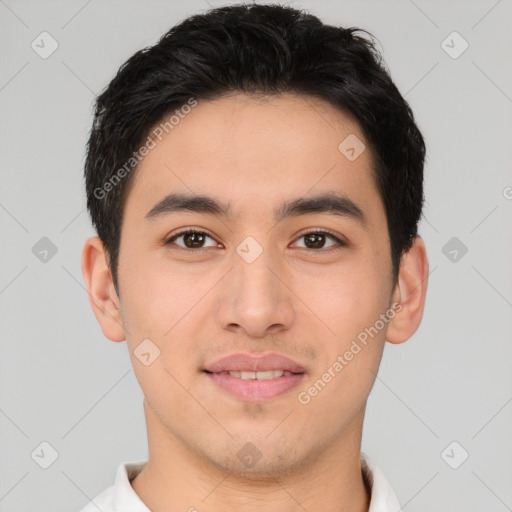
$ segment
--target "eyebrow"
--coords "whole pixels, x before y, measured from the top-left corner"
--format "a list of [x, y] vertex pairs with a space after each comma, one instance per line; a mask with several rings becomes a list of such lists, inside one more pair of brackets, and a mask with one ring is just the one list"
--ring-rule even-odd
[[[314, 196], [302, 197], [286, 201], [273, 211], [276, 222], [287, 218], [310, 214], [323, 213], [335, 215], [355, 220], [364, 228], [368, 228], [368, 221], [362, 209], [348, 197], [331, 192]], [[231, 205], [205, 195], [191, 195], [180, 193], [171, 193], [158, 202], [144, 217], [149, 220], [161, 217], [172, 213], [186, 211], [230, 218]]]

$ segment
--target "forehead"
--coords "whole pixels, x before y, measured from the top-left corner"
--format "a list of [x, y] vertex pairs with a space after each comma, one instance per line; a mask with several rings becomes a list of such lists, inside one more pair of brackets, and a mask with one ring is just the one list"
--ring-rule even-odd
[[322, 100], [314, 97], [289, 94], [264, 97], [238, 94], [209, 101], [201, 100], [174, 124], [160, 135], [160, 139], [153, 137], [156, 143], [135, 170], [134, 183], [124, 210], [136, 208], [145, 215], [156, 202], [170, 192], [213, 195], [230, 204], [230, 213], [235, 216], [258, 215], [268, 208], [272, 215], [273, 204], [282, 203], [283, 199], [334, 191], [342, 193], [358, 203], [379, 206], [379, 198], [374, 178], [371, 153], [360, 127], [352, 117]]

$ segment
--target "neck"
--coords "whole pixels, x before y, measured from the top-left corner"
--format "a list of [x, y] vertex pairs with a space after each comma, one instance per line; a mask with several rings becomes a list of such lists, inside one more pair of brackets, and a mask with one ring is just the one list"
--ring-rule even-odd
[[367, 512], [370, 504], [370, 494], [365, 484], [361, 470], [360, 449], [363, 415], [339, 438], [292, 469], [288, 467], [282, 471], [243, 474], [227, 470], [193, 451], [164, 427], [148, 406], [144, 405], [148, 430], [149, 452], [148, 463], [131, 484], [136, 493], [152, 512], [166, 512], [170, 510], [199, 511], [207, 509], [213, 512], [235, 512], [243, 508], [245, 512], [258, 512], [264, 507], [266, 512], [295, 512], [299, 509], [315, 512], [333, 511], [340, 512]]

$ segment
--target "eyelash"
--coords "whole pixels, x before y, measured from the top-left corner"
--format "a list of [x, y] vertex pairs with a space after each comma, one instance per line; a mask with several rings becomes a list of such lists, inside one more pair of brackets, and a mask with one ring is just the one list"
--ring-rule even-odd
[[[326, 249], [312, 249], [304, 248], [307, 250], [318, 252], [328, 252], [341, 249], [342, 247], [346, 247], [348, 244], [342, 240], [329, 230], [325, 229], [311, 229], [302, 233], [296, 238], [299, 239], [313, 233], [326, 235], [338, 243], [338, 246], [330, 247]], [[215, 240], [215, 237], [209, 232], [205, 230], [198, 230], [193, 228], [189, 228], [172, 235], [163, 245], [169, 245], [177, 238], [183, 235], [196, 233], [206, 235]], [[207, 250], [209, 247], [192, 249], [178, 246], [179, 248], [187, 251], [196, 252]]]

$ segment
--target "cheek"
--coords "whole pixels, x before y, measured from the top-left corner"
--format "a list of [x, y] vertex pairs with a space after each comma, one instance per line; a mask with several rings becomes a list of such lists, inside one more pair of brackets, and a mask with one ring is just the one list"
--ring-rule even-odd
[[186, 322], [186, 314], [200, 298], [200, 287], [196, 281], [180, 269], [173, 268], [167, 263], [156, 258], [138, 258], [135, 252], [130, 259], [126, 259], [126, 269], [134, 269], [126, 272], [121, 285], [125, 296], [122, 301], [127, 320], [136, 331], [144, 331], [144, 335], [152, 335], [160, 338], [182, 319]]
[[[127, 268], [134, 268], [133, 272], [127, 276], [123, 283], [126, 299], [122, 301], [123, 313], [129, 332], [127, 339], [131, 354], [143, 340], [147, 338], [153, 341], [161, 352], [154, 364], [161, 367], [161, 371], [169, 380], [170, 376], [165, 374], [165, 370], [169, 371], [181, 382], [188, 382], [191, 372], [197, 371], [192, 353], [195, 339], [205, 339], [197, 333], [204, 327], [205, 317], [210, 316], [213, 309], [211, 297], [208, 293], [212, 286], [220, 278], [213, 272], [199, 272], [201, 265], [172, 265], [168, 260], [156, 258], [143, 261], [133, 257], [127, 262]], [[143, 368], [140, 373], [142, 379], [149, 378]], [[140, 366], [137, 360], [133, 360], [134, 366]]]
[[144, 394], [154, 411], [175, 410], [184, 399], [183, 390], [179, 383], [185, 383], [189, 378], [190, 368], [185, 363], [190, 360], [186, 355], [187, 344], [182, 341], [189, 338], [186, 333], [190, 330], [188, 312], [192, 306], [181, 291], [179, 279], [167, 277], [152, 272], [146, 267], [137, 272], [137, 279], [132, 280], [126, 287], [126, 299], [123, 303], [123, 312], [129, 331], [127, 343], [133, 368], [138, 382]]
[[[325, 336], [317, 337], [318, 342], [322, 344], [321, 354], [315, 373], [308, 382], [313, 386], [312, 393], [318, 392], [318, 399], [311, 409], [320, 415], [328, 410], [342, 422], [358, 412], [365, 401], [373, 385], [382, 355], [385, 338], [385, 329], [375, 331], [371, 330], [387, 307], [385, 299], [387, 290], [377, 280], [377, 275], [365, 278], [354, 273], [350, 276], [330, 281], [329, 286], [315, 287], [312, 291], [322, 299], [316, 302], [316, 310], [320, 318], [330, 329]], [[315, 329], [318, 333], [320, 328]]]
[[340, 349], [366, 327], [372, 326], [386, 308], [388, 291], [381, 275], [370, 265], [357, 265], [335, 268], [303, 281], [301, 295], [307, 298], [306, 303], [317, 318], [322, 320], [329, 329], [329, 338], [335, 340], [335, 348]]

